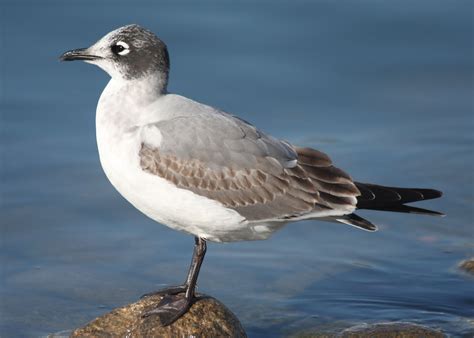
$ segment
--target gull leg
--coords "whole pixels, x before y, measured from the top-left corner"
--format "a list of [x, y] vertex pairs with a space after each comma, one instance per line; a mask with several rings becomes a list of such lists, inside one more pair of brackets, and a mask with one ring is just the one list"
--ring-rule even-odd
[[158, 315], [163, 326], [170, 325], [188, 311], [192, 304], [195, 298], [195, 293], [196, 285], [199, 273], [207, 249], [206, 240], [195, 236], [195, 243], [193, 256], [186, 281], [183, 285], [169, 288], [146, 295], [144, 297], [157, 294], [164, 296], [156, 307], [144, 313], [141, 317], [147, 317], [153, 315]]

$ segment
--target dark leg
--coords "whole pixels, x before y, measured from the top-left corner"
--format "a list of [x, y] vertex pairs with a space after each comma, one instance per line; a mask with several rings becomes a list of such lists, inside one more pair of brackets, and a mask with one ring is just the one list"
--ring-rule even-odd
[[195, 289], [199, 273], [206, 251], [207, 246], [205, 240], [201, 238], [195, 237], [195, 244], [193, 256], [189, 270], [188, 275], [184, 284], [180, 286], [168, 288], [160, 291], [144, 295], [143, 297], [154, 295], [163, 295], [162, 299], [156, 308], [146, 312], [141, 316], [146, 317], [152, 315], [158, 315], [162, 324], [166, 326], [171, 324], [188, 311], [195, 297]]

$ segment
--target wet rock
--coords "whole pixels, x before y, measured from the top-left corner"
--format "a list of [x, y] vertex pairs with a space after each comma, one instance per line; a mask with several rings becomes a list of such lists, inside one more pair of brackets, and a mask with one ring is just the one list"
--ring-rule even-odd
[[465, 261], [460, 262], [459, 267], [462, 270], [472, 275], [474, 275], [474, 257], [472, 257], [472, 258], [464, 260]]
[[393, 323], [386, 323], [368, 324], [358, 325], [345, 330], [339, 335], [336, 337], [347, 338], [417, 338], [421, 337], [428, 338], [440, 338], [447, 337], [440, 331], [416, 324], [401, 322], [395, 322]]
[[333, 327], [326, 325], [315, 328], [311, 330], [307, 330], [291, 335], [292, 338], [422, 338], [441, 338], [446, 337], [442, 332], [423, 326], [405, 322], [391, 322], [387, 323], [361, 324], [347, 328], [347, 323], [344, 325], [346, 329], [341, 328], [340, 324]]
[[203, 295], [199, 295], [198, 299], [187, 313], [170, 326], [164, 327], [161, 324], [158, 316], [150, 316], [142, 319], [141, 314], [150, 309], [160, 301], [161, 296], [153, 296], [145, 298], [136, 302], [116, 309], [92, 321], [82, 328], [77, 329], [72, 332], [71, 337], [93, 337], [97, 338], [106, 337], [206, 337], [246, 337], [246, 333], [236, 316], [220, 302], [214, 298]]

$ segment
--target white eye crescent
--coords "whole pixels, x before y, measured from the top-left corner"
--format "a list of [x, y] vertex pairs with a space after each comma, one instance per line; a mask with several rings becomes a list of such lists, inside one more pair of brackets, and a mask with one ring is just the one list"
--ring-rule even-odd
[[126, 42], [120, 41], [116, 43], [116, 46], [120, 46], [120, 51], [117, 52], [117, 54], [121, 55], [125, 55], [129, 53], [130, 51], [129, 45]]

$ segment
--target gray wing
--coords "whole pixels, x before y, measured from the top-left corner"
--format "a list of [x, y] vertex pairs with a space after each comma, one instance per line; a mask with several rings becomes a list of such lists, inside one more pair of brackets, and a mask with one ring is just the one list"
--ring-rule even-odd
[[221, 168], [226, 167], [234, 169], [251, 168], [255, 167], [257, 158], [271, 157], [276, 160], [284, 167], [295, 166], [297, 155], [293, 148], [285, 143], [258, 131], [255, 127], [244, 121], [228, 114], [217, 111], [213, 114], [200, 114], [189, 116], [178, 117], [170, 120], [159, 122], [155, 124], [163, 136], [159, 148], [161, 153], [175, 156], [184, 161], [196, 159], [201, 161], [211, 168]]
[[196, 115], [176, 118], [147, 126], [158, 128], [162, 136], [159, 146], [153, 146], [153, 142], [144, 138], [140, 152], [140, 163], [143, 170], [167, 179], [179, 187], [220, 202], [224, 205], [237, 211], [250, 221], [263, 220], [288, 219], [330, 210], [344, 210], [353, 209], [359, 192], [348, 175], [334, 166], [328, 156], [318, 151], [307, 148], [298, 148], [263, 133], [248, 123], [230, 115], [221, 112], [214, 114]]

